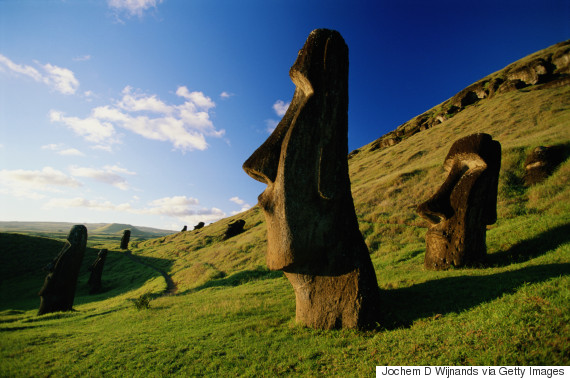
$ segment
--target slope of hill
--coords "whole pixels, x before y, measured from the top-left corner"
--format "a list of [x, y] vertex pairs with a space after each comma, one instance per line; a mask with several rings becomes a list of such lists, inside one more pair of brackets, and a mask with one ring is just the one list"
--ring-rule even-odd
[[[522, 185], [525, 155], [538, 145], [561, 145], [570, 150], [570, 84], [552, 85], [539, 81], [532, 85], [499, 92], [466, 106], [443, 122], [406, 137], [391, 146], [374, 149], [374, 141], [351, 155], [349, 165], [353, 196], [360, 227], [367, 244], [382, 292], [383, 310], [380, 326], [372, 331], [318, 331], [295, 326], [295, 297], [292, 287], [282, 274], [265, 269], [266, 227], [259, 206], [201, 229], [142, 241], [133, 246], [133, 254], [170, 275], [176, 285], [175, 295], [161, 295], [166, 285], [158, 286], [159, 274], [139, 280], [134, 272], [147, 267], [126, 260], [115, 244], [107, 246], [135, 281], [119, 294], [113, 291], [93, 298], [80, 292], [75, 313], [38, 316], [16, 301], [7, 303], [0, 315], [1, 340], [0, 345], [0, 375], [120, 374], [133, 375], [279, 375], [283, 374], [357, 376], [371, 376], [376, 365], [569, 365], [570, 333], [570, 160], [563, 163], [547, 181], [529, 188]], [[502, 164], [499, 180], [498, 221], [487, 228], [488, 263], [479, 267], [436, 272], [423, 269], [426, 224], [415, 212], [416, 205], [430, 196], [446, 178], [441, 163], [455, 139], [477, 132], [489, 133], [502, 144]], [[228, 224], [237, 218], [246, 220], [245, 232], [225, 241], [222, 236]], [[146, 291], [156, 294], [147, 311], [137, 311], [130, 301]], [[112, 287], [117, 287], [121, 276], [118, 269], [102, 280]], [[12, 281], [1, 290], [18, 284]], [[543, 55], [533, 54], [531, 62]]]

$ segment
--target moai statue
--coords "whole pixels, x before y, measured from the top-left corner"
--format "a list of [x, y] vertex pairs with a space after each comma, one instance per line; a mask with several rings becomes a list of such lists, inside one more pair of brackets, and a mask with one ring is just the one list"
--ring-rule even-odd
[[245, 221], [241, 219], [240, 219], [228, 224], [228, 225], [224, 235], [223, 239], [226, 240], [243, 232], [244, 230]]
[[90, 286], [89, 293], [94, 294], [101, 291], [102, 283], [101, 279], [102, 277], [102, 273], [104, 265], [108, 251], [107, 249], [103, 249], [98, 252], [98, 257], [94, 262], [89, 269], [90, 269], [91, 273], [88, 282], [89, 288]]
[[266, 217], [268, 241], [266, 262], [270, 270], [282, 270], [294, 288], [296, 296], [296, 319], [298, 323], [320, 329], [343, 328], [361, 328], [374, 326], [379, 316], [379, 289], [367, 247], [359, 230], [351, 193], [347, 159], [348, 103], [348, 48], [339, 32], [323, 29], [312, 31], [290, 70], [290, 76], [296, 87], [293, 98], [285, 115], [274, 131], [243, 165], [244, 171], [255, 179], [268, 185], [258, 199]]
[[459, 267], [481, 263], [486, 258], [486, 226], [494, 223], [497, 218], [497, 202], [498, 178], [501, 161], [501, 145], [488, 134], [478, 133], [459, 139], [452, 145], [444, 163], [444, 168], [448, 173], [446, 180], [435, 194], [417, 208], [417, 213], [429, 222], [429, 228], [426, 237], [426, 252], [424, 264], [427, 269], [442, 270], [452, 266]]
[[75, 225], [71, 229], [67, 238], [67, 242], [59, 254], [49, 266], [50, 270], [45, 279], [44, 284], [39, 293], [41, 300], [38, 315], [60, 311], [70, 311], [72, 310], [79, 272], [85, 251], [87, 239], [87, 230], [85, 226], [81, 225]]
[[181, 231], [182, 232], [186, 232], [187, 230], [187, 225], [185, 225]]
[[525, 161], [525, 168], [524, 181], [526, 186], [530, 186], [542, 182], [552, 174], [555, 170], [567, 157], [567, 152], [564, 145], [557, 145], [555, 146], [538, 146], [528, 155]]
[[195, 227], [194, 225], [194, 230], [197, 230], [203, 228], [205, 226], [204, 222], [199, 222]]
[[128, 230], [124, 230], [122, 238], [121, 237], [120, 249], [128, 249], [128, 245], [130, 240], [131, 231], [127, 229]]

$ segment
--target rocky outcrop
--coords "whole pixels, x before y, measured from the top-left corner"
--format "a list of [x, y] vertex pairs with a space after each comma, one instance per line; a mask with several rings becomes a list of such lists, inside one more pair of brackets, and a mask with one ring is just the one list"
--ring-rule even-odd
[[526, 57], [483, 79], [467, 87], [448, 100], [424, 113], [401, 125], [397, 129], [386, 134], [370, 144], [369, 151], [390, 147], [417, 133], [443, 123], [469, 106], [483, 100], [499, 94], [531, 87], [536, 89], [547, 88], [554, 86], [570, 84], [570, 39], [555, 45]]

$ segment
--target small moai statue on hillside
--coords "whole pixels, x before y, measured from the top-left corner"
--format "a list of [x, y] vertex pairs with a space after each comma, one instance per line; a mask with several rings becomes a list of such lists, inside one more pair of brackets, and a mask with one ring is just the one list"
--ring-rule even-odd
[[130, 240], [131, 231], [127, 229], [128, 230], [124, 230], [123, 235], [121, 239], [120, 245], [120, 249], [128, 249], [128, 245]]
[[205, 223], [204, 222], [200, 222], [196, 225], [195, 225], [193, 230], [198, 230], [204, 227], [205, 225]]
[[538, 146], [528, 155], [525, 161], [525, 168], [524, 181], [526, 186], [531, 186], [540, 183], [550, 176], [561, 163], [568, 157], [566, 148], [562, 145], [558, 145], [554, 146]]
[[85, 253], [87, 238], [87, 230], [85, 226], [81, 225], [75, 225], [71, 229], [68, 235], [66, 243], [61, 251], [49, 267], [50, 272], [46, 276], [43, 286], [39, 292], [41, 299], [38, 315], [60, 311], [72, 311], [74, 299], [81, 264]]
[[359, 230], [352, 197], [348, 169], [348, 48], [339, 32], [319, 28], [311, 33], [290, 70], [290, 76], [296, 87], [290, 106], [276, 129], [243, 165], [245, 172], [253, 178], [268, 185], [258, 199], [266, 219], [268, 244], [266, 262], [270, 270], [282, 270], [294, 289], [296, 297], [296, 319], [298, 323], [318, 329], [374, 327], [380, 316], [379, 289], [367, 247]]
[[89, 288], [90, 286], [89, 293], [94, 294], [101, 291], [102, 283], [102, 273], [104, 265], [108, 251], [107, 249], [101, 249], [98, 253], [98, 257], [94, 262], [89, 269], [91, 272], [88, 282]]
[[501, 145], [488, 134], [478, 133], [459, 139], [452, 145], [444, 161], [444, 168], [448, 173], [446, 180], [435, 194], [417, 208], [417, 213], [429, 222], [429, 228], [426, 235], [426, 251], [424, 264], [427, 269], [436, 270], [480, 264], [486, 259], [486, 226], [495, 223], [497, 218], [497, 203], [498, 179], [501, 162]]
[[243, 232], [244, 230], [245, 221], [241, 219], [240, 219], [228, 224], [228, 225], [224, 235], [223, 239], [226, 240]]
[[186, 232], [187, 230], [187, 225], [184, 225], [183, 230], [182, 228], [181, 232]]

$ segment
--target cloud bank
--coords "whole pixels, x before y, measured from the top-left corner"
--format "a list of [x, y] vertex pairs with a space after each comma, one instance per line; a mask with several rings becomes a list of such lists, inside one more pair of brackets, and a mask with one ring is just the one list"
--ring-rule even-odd
[[209, 97], [198, 91], [189, 91], [187, 87], [181, 86], [177, 88], [176, 95], [185, 100], [181, 105], [169, 104], [159, 99], [157, 95], [147, 95], [128, 86], [122, 90], [122, 98], [110, 105], [96, 107], [91, 110], [91, 115], [85, 118], [70, 117], [59, 111], [55, 110], [50, 110], [50, 120], [55, 123], [61, 123], [88, 141], [108, 149], [113, 144], [118, 142], [116, 129], [121, 128], [130, 131], [147, 139], [171, 142], [175, 149], [183, 151], [204, 150], [208, 147], [206, 137], [220, 137], [225, 134], [225, 130], [217, 130], [210, 118], [210, 111], [215, 107], [215, 103]]

